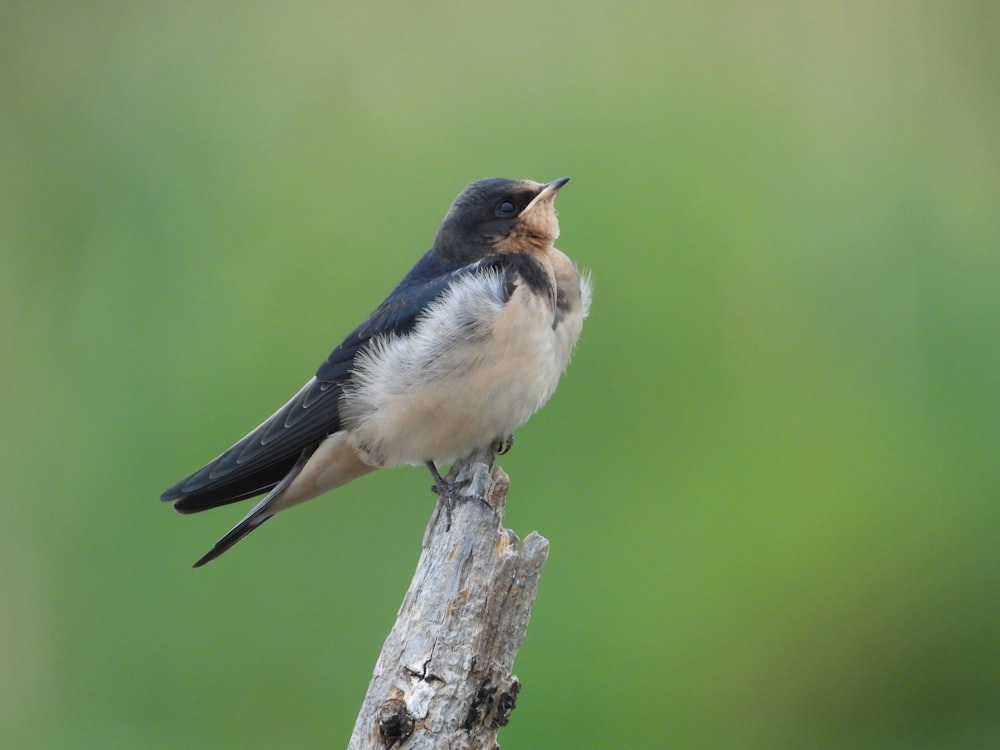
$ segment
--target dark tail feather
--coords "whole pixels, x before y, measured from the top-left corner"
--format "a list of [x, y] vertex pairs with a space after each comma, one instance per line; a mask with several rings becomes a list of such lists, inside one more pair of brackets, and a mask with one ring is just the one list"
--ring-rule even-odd
[[198, 568], [220, 556], [247, 535], [275, 515], [276, 511], [272, 511], [271, 507], [297, 476], [305, 465], [312, 454], [312, 449], [306, 449], [300, 455], [293, 467], [275, 487], [231, 530], [214, 545], [212, 549], [197, 561], [193, 567]]
[[267, 513], [266, 508], [260, 507], [252, 512], [216, 543], [211, 550], [199, 559], [192, 567], [198, 568], [220, 556], [255, 529], [274, 516]]

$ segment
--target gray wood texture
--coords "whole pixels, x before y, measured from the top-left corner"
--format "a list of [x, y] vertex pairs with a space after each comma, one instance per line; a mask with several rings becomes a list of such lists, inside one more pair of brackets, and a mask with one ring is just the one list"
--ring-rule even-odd
[[414, 749], [495, 750], [498, 729], [508, 723], [521, 685], [512, 673], [513, 660], [524, 639], [538, 581], [548, 553], [548, 540], [532, 531], [521, 544], [513, 532], [501, 527], [510, 480], [500, 467], [491, 468], [494, 455], [489, 450], [455, 463], [447, 479], [457, 485], [460, 497], [449, 512], [446, 502], [440, 498], [424, 535], [422, 552], [412, 581], [377, 663], [349, 744], [349, 750], [396, 748]]

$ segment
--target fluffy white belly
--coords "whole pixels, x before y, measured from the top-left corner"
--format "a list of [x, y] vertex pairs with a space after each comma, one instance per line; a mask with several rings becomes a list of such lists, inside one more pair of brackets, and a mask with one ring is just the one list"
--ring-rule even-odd
[[502, 278], [494, 274], [482, 274], [463, 280], [422, 318], [412, 333], [377, 341], [360, 360], [343, 401], [347, 427], [355, 433], [363, 461], [379, 468], [402, 463], [448, 462], [511, 434], [550, 398], [567, 363], [582, 326], [584, 312], [580, 305], [563, 315], [556, 326], [551, 302], [520, 285], [505, 304]]

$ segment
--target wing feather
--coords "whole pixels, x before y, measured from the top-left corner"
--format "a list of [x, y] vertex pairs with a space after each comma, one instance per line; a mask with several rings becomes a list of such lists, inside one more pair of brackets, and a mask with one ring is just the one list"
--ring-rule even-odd
[[315, 376], [291, 399], [269, 418], [208, 464], [165, 491], [160, 499], [172, 502], [179, 512], [192, 513], [234, 502], [270, 491], [288, 473], [303, 452], [314, 450], [327, 436], [341, 429], [340, 401], [344, 385], [350, 379], [356, 356], [376, 337], [393, 334], [404, 334], [412, 329], [423, 310], [444, 293], [457, 276], [472, 269], [457, 263], [441, 261], [429, 250], [378, 308], [336, 347], [318, 369]]

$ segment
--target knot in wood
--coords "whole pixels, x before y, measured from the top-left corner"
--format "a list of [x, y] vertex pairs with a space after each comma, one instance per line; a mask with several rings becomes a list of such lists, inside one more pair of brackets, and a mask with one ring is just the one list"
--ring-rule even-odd
[[407, 709], [406, 703], [402, 700], [393, 698], [385, 701], [379, 709], [377, 724], [380, 736], [385, 747], [390, 748], [398, 747], [413, 734], [415, 723], [414, 718]]

